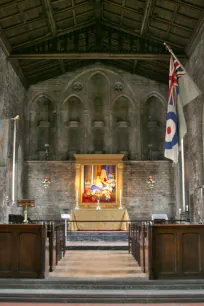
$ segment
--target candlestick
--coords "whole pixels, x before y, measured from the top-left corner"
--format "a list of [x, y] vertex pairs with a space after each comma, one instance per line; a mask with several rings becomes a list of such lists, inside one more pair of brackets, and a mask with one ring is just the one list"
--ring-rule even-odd
[[123, 209], [122, 204], [122, 189], [120, 189], [120, 197], [119, 201], [120, 201], [119, 209]]
[[76, 189], [76, 201], [75, 210], [79, 210], [80, 209], [78, 203], [78, 189]]

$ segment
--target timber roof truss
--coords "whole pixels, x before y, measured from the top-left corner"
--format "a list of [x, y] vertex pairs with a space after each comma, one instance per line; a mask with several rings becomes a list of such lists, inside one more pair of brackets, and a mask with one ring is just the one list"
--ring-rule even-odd
[[204, 15], [204, 0], [198, 0], [1, 0], [0, 9], [0, 42], [13, 67], [25, 85], [28, 85], [51, 78], [91, 63], [100, 61], [106, 64], [161, 82], [168, 82], [168, 64], [169, 55], [163, 44], [164, 41], [168, 43], [181, 60], [185, 58], [185, 49], [191, 45], [198, 31], [203, 23]]

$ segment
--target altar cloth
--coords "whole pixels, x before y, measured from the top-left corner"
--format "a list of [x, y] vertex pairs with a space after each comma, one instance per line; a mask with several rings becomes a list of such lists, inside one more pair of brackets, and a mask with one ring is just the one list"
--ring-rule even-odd
[[[70, 225], [70, 230], [74, 231], [78, 231], [82, 230], [86, 231], [91, 230], [112, 230], [114, 231], [119, 230], [124, 231], [128, 230], [129, 222], [129, 215], [127, 211], [127, 209], [103, 209], [99, 210], [93, 209], [81, 209], [79, 210], [72, 210], [71, 213], [71, 217], [70, 221], [72, 221]], [[91, 221], [92, 222], [87, 222], [87, 221]]]

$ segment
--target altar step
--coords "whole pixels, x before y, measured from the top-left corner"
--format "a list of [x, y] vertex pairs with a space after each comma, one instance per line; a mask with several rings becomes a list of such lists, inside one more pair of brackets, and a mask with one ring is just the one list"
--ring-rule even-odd
[[13, 302], [57, 303], [84, 303], [82, 304], [104, 303], [109, 305], [117, 303], [123, 304], [132, 303], [140, 303], [148, 305], [152, 303], [194, 303], [190, 305], [204, 301], [204, 280], [169, 280], [153, 281], [137, 279], [128, 280], [124, 279], [100, 280], [101, 279], [87, 280], [83, 280], [57, 279], [53, 278], [44, 280], [36, 279], [0, 279], [0, 302], [6, 302], [9, 306]]
[[126, 251], [86, 251], [78, 251], [67, 251], [64, 258], [60, 260], [54, 272], [50, 273], [49, 278], [53, 278], [86, 279], [112, 279], [123, 278], [127, 279], [136, 278], [146, 278], [146, 276], [138, 265], [133, 256]]
[[124, 231], [75, 231], [77, 232], [72, 231], [67, 233], [67, 241], [66, 246], [67, 250], [122, 250], [127, 250], [128, 248], [128, 232]]

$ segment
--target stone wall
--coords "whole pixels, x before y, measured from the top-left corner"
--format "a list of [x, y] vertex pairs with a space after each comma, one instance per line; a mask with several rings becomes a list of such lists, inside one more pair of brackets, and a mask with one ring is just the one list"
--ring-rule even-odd
[[[167, 94], [167, 86], [158, 83], [145, 78], [99, 64], [95, 64], [80, 69], [74, 72], [65, 74], [55, 79], [51, 79], [37, 84], [30, 87], [28, 93], [27, 113], [26, 160], [40, 160], [44, 159], [45, 144], [48, 143], [50, 152], [49, 156], [51, 160], [73, 160], [73, 153], [124, 153], [126, 159], [135, 160], [143, 160], [148, 159], [148, 145], [151, 144], [152, 155], [152, 159], [162, 159], [165, 128], [165, 121]], [[148, 112], [147, 104], [152, 106]]]
[[185, 111], [186, 118], [188, 131], [185, 141], [186, 141], [186, 159], [188, 159], [188, 169], [189, 192], [193, 201], [190, 203], [192, 207], [195, 206], [193, 210], [193, 216], [195, 221], [200, 221], [200, 216], [198, 215], [199, 211], [204, 217], [204, 198], [197, 195], [203, 194], [202, 189], [203, 184], [204, 186], [204, 154], [203, 150], [204, 140], [204, 131], [203, 127], [204, 123], [204, 94], [203, 96], [204, 88], [204, 59], [203, 55], [204, 45], [204, 34], [203, 27], [201, 27], [200, 32], [197, 37], [193, 46], [192, 46], [187, 50], [190, 58], [185, 67], [201, 91], [202, 93], [200, 96], [186, 106]]
[[[124, 169], [123, 201], [123, 205], [127, 208], [132, 219], [150, 219], [152, 213], [168, 213], [169, 217], [175, 217], [175, 211], [174, 185], [173, 180], [174, 170], [169, 162], [163, 161], [133, 162], [125, 162]], [[24, 179], [25, 197], [31, 199], [35, 199], [36, 207], [29, 209], [29, 216], [33, 219], [60, 219], [60, 215], [64, 208], [72, 209], [75, 204], [75, 190], [74, 186], [75, 178], [75, 166], [74, 162], [59, 162], [55, 161], [41, 162], [29, 161], [25, 163], [25, 172], [27, 175]], [[153, 190], [149, 189], [147, 181], [149, 175], [152, 175], [155, 181], [155, 185]], [[48, 175], [51, 182], [49, 187], [45, 189], [42, 183], [45, 175]]]
[[21, 176], [23, 169], [23, 149], [24, 147], [22, 134], [24, 129], [24, 114], [25, 90], [19, 79], [11, 66], [7, 60], [2, 50], [0, 49], [0, 122], [0, 135], [1, 139], [0, 152], [1, 156], [0, 179], [1, 180], [0, 187], [0, 222], [7, 222], [7, 214], [13, 211], [21, 211], [15, 207], [17, 206], [11, 207], [11, 186], [12, 164], [12, 154], [13, 132], [13, 122], [9, 119], [19, 114], [21, 120], [18, 122], [17, 153], [17, 159], [22, 162], [18, 163], [16, 179], [16, 199], [22, 198], [22, 176]]

